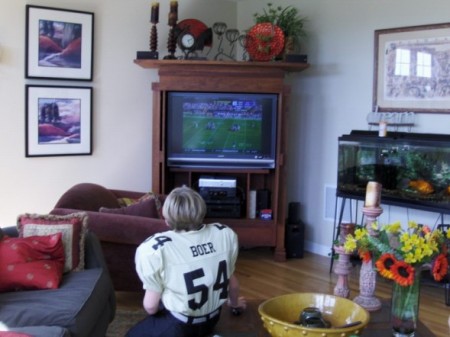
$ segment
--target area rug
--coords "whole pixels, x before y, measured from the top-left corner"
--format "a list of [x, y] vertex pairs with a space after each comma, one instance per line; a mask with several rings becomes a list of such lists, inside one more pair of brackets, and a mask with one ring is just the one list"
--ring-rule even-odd
[[114, 320], [110, 324], [107, 332], [106, 337], [124, 337], [127, 331], [139, 321], [145, 318], [146, 314], [142, 309], [136, 310], [125, 309], [121, 308], [117, 308]]
[[[124, 337], [127, 331], [135, 324], [147, 316], [143, 310], [131, 310], [129, 309], [117, 308], [115, 317], [112, 323], [109, 325], [106, 337]], [[219, 322], [220, 328], [220, 332], [215, 333], [210, 337], [258, 337], [258, 332], [238, 331], [233, 331], [234, 325], [236, 324], [227, 324], [224, 322]], [[223, 327], [224, 323], [229, 326]]]

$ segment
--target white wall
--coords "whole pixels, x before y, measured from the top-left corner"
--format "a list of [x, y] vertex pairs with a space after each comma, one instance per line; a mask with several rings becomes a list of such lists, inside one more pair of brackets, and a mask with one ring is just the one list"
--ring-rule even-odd
[[[16, 216], [23, 212], [48, 212], [61, 194], [69, 187], [79, 182], [91, 181], [110, 187], [146, 191], [151, 187], [151, 107], [150, 84], [158, 78], [154, 70], [145, 70], [133, 64], [136, 51], [148, 49], [149, 15], [150, 0], [134, 0], [130, 2], [116, 0], [35, 0], [33, 4], [91, 11], [95, 12], [95, 53], [94, 82], [82, 85], [92, 85], [94, 89], [94, 152], [92, 156], [24, 158], [24, 85], [43, 81], [24, 80], [24, 50], [25, 8], [26, 1], [0, 0], [0, 47], [3, 52], [0, 61], [0, 96], [2, 121], [0, 128], [0, 225], [14, 225]], [[376, 29], [447, 22], [450, 4], [447, 0], [277, 0], [276, 4], [297, 6], [308, 19], [307, 28], [309, 37], [302, 50], [307, 53], [311, 68], [301, 73], [288, 76], [292, 87], [292, 95], [289, 136], [289, 152], [288, 201], [299, 201], [302, 205], [302, 217], [306, 224], [307, 249], [327, 255], [332, 240], [333, 222], [324, 218], [325, 209], [324, 194], [325, 186], [336, 186], [337, 150], [337, 137], [354, 129], [367, 129], [366, 116], [371, 110], [372, 95], [373, 35]], [[209, 25], [216, 21], [224, 21], [241, 29], [249, 28], [253, 23], [252, 15], [268, 2], [260, 0], [242, 0], [237, 3], [219, 0], [179, 0], [179, 18], [197, 18]], [[450, 133], [450, 115], [418, 115], [415, 132]], [[159, 47], [160, 53], [165, 56], [167, 29], [164, 13], [168, 13], [168, 1], [161, 1]], [[381, 221], [405, 220], [405, 210], [386, 207]], [[423, 217], [433, 225], [437, 215], [410, 210], [409, 217]], [[80, 84], [58, 81], [62, 85]]]
[[[0, 0], [0, 103], [0, 145], [0, 226], [14, 225], [18, 214], [25, 212], [48, 213], [61, 194], [71, 186], [80, 182], [94, 182], [113, 188], [147, 191], [151, 188], [151, 83], [157, 80], [157, 71], [143, 69], [133, 63], [137, 50], [148, 50], [150, 25], [149, 21], [151, 0], [124, 1], [120, 0], [42, 0], [28, 1]], [[25, 4], [54, 7], [95, 12], [94, 78], [92, 82], [28, 80], [24, 78]], [[77, 156], [25, 158], [25, 109], [24, 100], [25, 84], [42, 84], [93, 86], [94, 90], [93, 123], [93, 156]], [[231, 27], [236, 26], [236, 3], [217, 0], [212, 7], [210, 0], [182, 0], [179, 4], [179, 20], [196, 17], [210, 26], [217, 21], [225, 21]], [[169, 10], [169, 1], [160, 1], [159, 48], [161, 56], [167, 55], [167, 14]]]
[[[363, 0], [279, 0], [275, 4], [296, 6], [308, 20], [307, 24], [308, 36], [302, 51], [307, 54], [311, 67], [298, 75], [290, 76], [293, 94], [289, 127], [289, 150], [288, 201], [299, 201], [302, 205], [302, 217], [307, 226], [306, 231], [307, 249], [322, 254], [329, 253], [332, 241], [333, 221], [324, 219], [325, 207], [330, 207], [334, 210], [334, 205], [325, 204], [325, 186], [336, 186], [337, 172], [337, 137], [354, 129], [367, 130], [366, 116], [371, 110], [372, 98], [374, 30], [379, 29], [449, 22], [450, 1], [442, 0], [431, 0], [426, 2], [419, 0]], [[412, 131], [423, 133], [450, 133], [450, 115], [427, 115], [421, 114], [416, 117], [417, 127]], [[384, 212], [379, 221], [384, 223], [396, 220], [406, 222], [407, 216], [434, 225], [437, 218], [436, 214], [396, 208], [384, 206]], [[238, 4], [238, 25], [245, 25], [253, 13], [266, 3], [259, 0], [248, 0]]]

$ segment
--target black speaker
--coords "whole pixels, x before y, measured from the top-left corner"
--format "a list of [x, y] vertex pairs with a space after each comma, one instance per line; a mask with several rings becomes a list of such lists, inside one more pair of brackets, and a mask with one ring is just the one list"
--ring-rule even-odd
[[297, 224], [286, 224], [285, 238], [286, 258], [303, 258], [304, 252], [304, 232], [305, 228], [304, 224], [301, 222]]
[[300, 203], [298, 202], [290, 202], [288, 206], [288, 223], [293, 224], [297, 224], [301, 222], [300, 211]]
[[304, 236], [305, 226], [301, 219], [300, 214], [300, 202], [290, 202], [288, 206], [288, 218], [286, 224], [285, 234], [285, 238], [286, 258], [303, 258], [304, 248]]
[[257, 190], [256, 201], [256, 207], [257, 215], [263, 209], [271, 209], [270, 191], [267, 189], [259, 189], [261, 190]]

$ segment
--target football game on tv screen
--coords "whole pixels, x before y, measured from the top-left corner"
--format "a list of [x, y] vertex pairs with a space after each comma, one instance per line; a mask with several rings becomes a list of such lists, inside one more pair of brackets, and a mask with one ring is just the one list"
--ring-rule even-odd
[[168, 119], [167, 125], [169, 161], [175, 158], [179, 160], [202, 162], [218, 161], [223, 162], [237, 160], [247, 162], [262, 162], [274, 159], [276, 124], [277, 98], [275, 94], [212, 93], [189, 93], [171, 92], [168, 97]]

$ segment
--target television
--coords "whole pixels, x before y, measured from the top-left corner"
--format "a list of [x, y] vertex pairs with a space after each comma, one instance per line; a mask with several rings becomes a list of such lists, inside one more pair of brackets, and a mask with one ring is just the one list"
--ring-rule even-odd
[[276, 157], [277, 123], [278, 109], [278, 93], [245, 93], [223, 92], [185, 92], [173, 91], [166, 94], [166, 162], [168, 167], [231, 168], [270, 169], [275, 167]]

